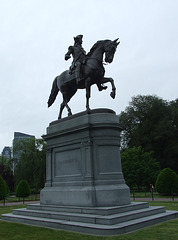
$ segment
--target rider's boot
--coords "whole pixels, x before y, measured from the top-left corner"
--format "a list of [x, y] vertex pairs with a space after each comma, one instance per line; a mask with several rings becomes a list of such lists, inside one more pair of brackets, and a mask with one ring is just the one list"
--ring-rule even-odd
[[81, 80], [80, 75], [80, 71], [77, 70], [75, 71], [76, 83], [79, 84]]

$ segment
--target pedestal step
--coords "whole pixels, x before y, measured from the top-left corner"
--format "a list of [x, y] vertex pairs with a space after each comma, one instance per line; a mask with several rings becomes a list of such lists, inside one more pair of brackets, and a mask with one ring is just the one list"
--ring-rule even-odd
[[2, 220], [6, 221], [10, 221], [27, 224], [47, 227], [66, 230], [71, 231], [81, 232], [90, 234], [103, 235], [108, 235], [121, 234], [136, 230], [140, 228], [144, 227], [158, 223], [178, 217], [178, 212], [174, 211], [165, 211], [165, 207], [149, 207], [147, 203], [134, 203], [125, 206], [117, 207], [92, 208], [68, 207], [59, 207], [39, 205], [38, 204], [32, 205], [28, 205], [26, 209], [19, 209], [13, 210], [12, 214], [2, 214]]

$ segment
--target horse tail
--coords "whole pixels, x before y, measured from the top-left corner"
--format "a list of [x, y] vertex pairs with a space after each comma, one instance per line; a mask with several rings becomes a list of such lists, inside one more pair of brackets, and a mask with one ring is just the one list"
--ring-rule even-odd
[[57, 84], [57, 77], [56, 77], [53, 82], [53, 83], [50, 95], [48, 101], [48, 107], [50, 107], [54, 102], [56, 98], [59, 91]]

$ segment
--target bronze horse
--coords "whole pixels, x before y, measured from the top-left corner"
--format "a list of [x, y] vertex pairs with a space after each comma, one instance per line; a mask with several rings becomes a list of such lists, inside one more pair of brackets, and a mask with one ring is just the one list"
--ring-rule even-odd
[[116, 90], [113, 79], [104, 77], [105, 71], [103, 64], [103, 55], [105, 52], [105, 62], [110, 64], [113, 60], [117, 45], [121, 42], [117, 39], [113, 41], [107, 40], [97, 41], [93, 46], [87, 56], [86, 64], [82, 66], [81, 72], [83, 77], [79, 84], [76, 84], [75, 74], [70, 74], [68, 69], [55, 78], [52, 87], [48, 102], [48, 107], [50, 107], [54, 102], [59, 91], [59, 89], [63, 97], [63, 102], [61, 103], [59, 115], [58, 119], [62, 118], [62, 112], [65, 106], [68, 111], [68, 115], [72, 115], [71, 109], [68, 105], [68, 103], [72, 97], [76, 93], [78, 89], [86, 89], [86, 107], [87, 111], [90, 111], [89, 104], [90, 93], [91, 89], [91, 85], [96, 84], [100, 91], [107, 88], [107, 87], [101, 85], [105, 83], [110, 82], [112, 87], [112, 91], [110, 95], [113, 98], [115, 98]]

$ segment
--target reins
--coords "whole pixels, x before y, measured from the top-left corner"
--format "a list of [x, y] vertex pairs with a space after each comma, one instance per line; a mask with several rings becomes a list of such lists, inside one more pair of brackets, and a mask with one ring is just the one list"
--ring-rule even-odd
[[109, 64], [105, 62], [96, 58], [92, 57], [87, 57], [87, 59], [92, 59], [97, 60], [97, 61], [102, 63], [103, 65], [107, 65]]

